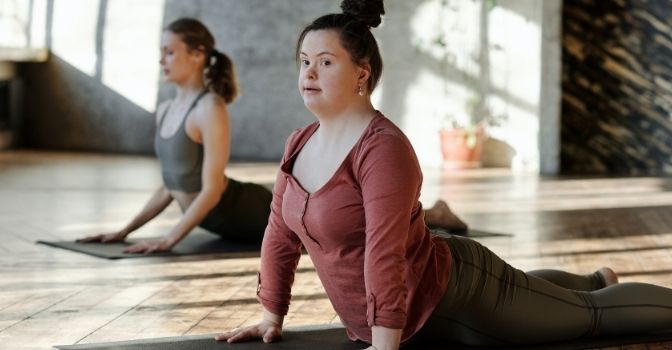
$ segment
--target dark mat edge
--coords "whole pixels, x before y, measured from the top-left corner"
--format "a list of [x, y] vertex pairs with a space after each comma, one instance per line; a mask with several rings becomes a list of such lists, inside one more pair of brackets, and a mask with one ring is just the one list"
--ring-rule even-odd
[[[161, 344], [170, 341], [180, 341], [197, 340], [214, 338], [216, 333], [207, 333], [204, 334], [176, 336], [152, 338], [119, 341], [66, 345], [55, 345], [51, 348], [62, 350], [69, 350], [86, 349], [92, 346], [102, 347], [107, 346], [121, 346], [139, 344]], [[346, 330], [341, 324], [321, 324], [319, 325], [289, 327], [283, 330], [283, 332], [297, 332], [316, 331], [336, 329]]]

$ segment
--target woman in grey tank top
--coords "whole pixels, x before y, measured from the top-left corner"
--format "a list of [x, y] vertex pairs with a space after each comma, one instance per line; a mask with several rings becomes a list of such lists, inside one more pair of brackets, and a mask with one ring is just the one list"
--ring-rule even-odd
[[[163, 183], [146, 205], [124, 228], [116, 232], [99, 234], [83, 238], [79, 242], [122, 242], [126, 237], [162, 212], [173, 200], [177, 201], [185, 214], [162, 240], [139, 242], [126, 248], [124, 252], [139, 253], [149, 253], [170, 250], [193, 229], [198, 226], [232, 240], [260, 243], [270, 215], [271, 192], [263, 186], [251, 183], [241, 183], [224, 175], [224, 170], [228, 162], [230, 146], [230, 133], [227, 105], [235, 99], [238, 90], [232, 62], [226, 55], [216, 50], [213, 36], [205, 25], [196, 19], [182, 18], [171, 23], [162, 34], [161, 64], [165, 80], [177, 86], [177, 95], [175, 99], [161, 103], [157, 109], [157, 130], [155, 138], [155, 149], [161, 164]], [[429, 226], [442, 228], [461, 233], [466, 232], [467, 226], [453, 213], [445, 202], [439, 200], [433, 207], [425, 210], [425, 220]]]
[[261, 242], [270, 212], [271, 192], [261, 185], [239, 182], [223, 175], [229, 158], [230, 144], [230, 129], [227, 105], [235, 99], [238, 91], [232, 62], [226, 55], [216, 50], [214, 38], [206, 26], [196, 19], [182, 18], [171, 23], [163, 32], [161, 42], [161, 67], [165, 81], [177, 86], [177, 94], [174, 99], [161, 103], [157, 109], [157, 130], [155, 138], [155, 149], [161, 164], [163, 183], [142, 210], [122, 229], [116, 232], [95, 235], [84, 238], [80, 242], [113, 242], [122, 241], [131, 233], [158, 215], [174, 200], [178, 202], [184, 214], [179, 222], [160, 240], [139, 242], [126, 248], [125, 252], [138, 253], [149, 253], [169, 250], [197, 226], [233, 240]]

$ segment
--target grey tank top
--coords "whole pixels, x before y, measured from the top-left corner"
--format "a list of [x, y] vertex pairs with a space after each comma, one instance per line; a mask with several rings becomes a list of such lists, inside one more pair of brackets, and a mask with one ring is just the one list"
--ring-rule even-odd
[[204, 151], [202, 145], [197, 143], [190, 139], [186, 132], [186, 121], [189, 114], [197, 104], [198, 102], [208, 91], [206, 90], [199, 94], [189, 107], [184, 117], [178, 130], [170, 138], [163, 138], [161, 135], [161, 129], [170, 106], [167, 107], [159, 123], [155, 136], [154, 145], [156, 153], [161, 165], [162, 176], [164, 184], [169, 190], [174, 190], [186, 192], [197, 192], [201, 190], [202, 184], [202, 177], [201, 179]]

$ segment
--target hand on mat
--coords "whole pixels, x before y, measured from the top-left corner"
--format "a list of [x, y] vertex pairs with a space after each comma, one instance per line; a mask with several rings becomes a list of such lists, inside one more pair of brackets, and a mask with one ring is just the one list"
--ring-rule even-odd
[[278, 324], [265, 320], [253, 326], [238, 328], [228, 332], [219, 334], [215, 336], [215, 340], [220, 341], [227, 341], [228, 343], [232, 343], [257, 339], [261, 339], [266, 343], [270, 343], [278, 340], [281, 338], [282, 330]]
[[122, 251], [125, 253], [139, 253], [150, 254], [150, 253], [167, 251], [171, 250], [172, 247], [167, 240], [149, 240], [147, 241], [142, 241], [131, 245], [127, 247]]
[[94, 242], [109, 243], [120, 242], [125, 240], [126, 234], [120, 231], [121, 232], [117, 232], [105, 234], [99, 234], [86, 237], [81, 239], [77, 239], [76, 242], [81, 243], [90, 243]]

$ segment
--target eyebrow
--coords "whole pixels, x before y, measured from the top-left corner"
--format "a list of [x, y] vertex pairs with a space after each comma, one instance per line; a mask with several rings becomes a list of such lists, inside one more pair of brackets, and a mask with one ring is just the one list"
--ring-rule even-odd
[[[323, 51], [319, 53], [315, 56], [319, 56], [318, 57], [323, 55], [327, 55], [336, 56], [336, 55], [330, 52], [326, 51]], [[309, 55], [302, 51], [300, 54], [306, 56], [308, 56]]]

